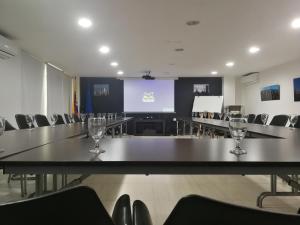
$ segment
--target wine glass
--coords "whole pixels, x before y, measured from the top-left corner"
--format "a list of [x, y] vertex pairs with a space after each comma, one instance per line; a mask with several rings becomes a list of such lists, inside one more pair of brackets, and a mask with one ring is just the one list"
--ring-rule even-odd
[[[5, 120], [6, 122], [5, 118], [1, 117], [0, 118], [0, 136], [2, 136], [4, 134], [5, 130]], [[0, 153], [5, 151], [4, 150], [3, 148], [0, 148]]]
[[29, 130], [32, 130], [34, 121], [34, 116], [29, 114], [25, 116], [26, 121], [29, 127]]
[[289, 121], [292, 127], [291, 128], [291, 129], [295, 129], [295, 127], [294, 127], [298, 120], [298, 115], [294, 114], [290, 114], [292, 115], [289, 115]]
[[265, 113], [264, 113], [262, 114], [261, 115], [261, 120], [263, 124], [263, 126], [267, 126], [266, 125], [269, 115]]
[[100, 148], [100, 142], [103, 137], [104, 137], [106, 129], [106, 124], [104, 119], [102, 118], [89, 118], [88, 121], [88, 126], [89, 134], [93, 139], [95, 143], [95, 145], [94, 149], [91, 149], [90, 152], [98, 154], [100, 153], [104, 153], [106, 151], [101, 149]]
[[117, 113], [114, 113], [114, 118], [116, 121], [117, 117]]
[[85, 122], [86, 118], [86, 114], [85, 113], [81, 113], [80, 115], [81, 121], [83, 124]]
[[223, 113], [218, 113], [219, 119], [221, 120], [223, 116]]
[[71, 114], [69, 115], [70, 123], [74, 123], [74, 118], [73, 114]]
[[89, 113], [88, 116], [89, 114], [89, 118], [94, 118], [94, 113]]
[[52, 127], [55, 127], [56, 123], [58, 119], [58, 114], [53, 114], [50, 118], [51, 123]]
[[247, 153], [246, 150], [245, 150], [240, 147], [240, 144], [246, 135], [247, 131], [247, 120], [245, 117], [241, 116], [238, 116], [234, 117], [230, 117], [229, 122], [229, 130], [231, 135], [235, 142], [235, 148], [229, 152], [236, 155], [246, 154]]

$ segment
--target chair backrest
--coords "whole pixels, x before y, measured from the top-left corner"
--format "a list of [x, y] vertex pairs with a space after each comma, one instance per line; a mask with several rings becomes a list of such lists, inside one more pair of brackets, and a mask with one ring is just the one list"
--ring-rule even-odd
[[23, 114], [16, 114], [15, 116], [17, 124], [20, 130], [21, 129], [29, 129], [29, 126], [26, 120], [26, 116]]
[[252, 225], [256, 224], [267, 225], [281, 225], [285, 224], [292, 225], [300, 224], [300, 216], [298, 215], [274, 213], [257, 209], [244, 207], [223, 202], [195, 195], [191, 195], [183, 198], [178, 202], [167, 219], [164, 225], [197, 225], [201, 224], [206, 225]]
[[82, 122], [80, 118], [79, 118], [77, 114], [73, 114], [74, 121], [77, 122]]
[[248, 123], [253, 123], [255, 119], [255, 114], [249, 114], [248, 117]]
[[69, 118], [69, 115], [68, 114], [64, 114], [65, 120], [67, 124], [70, 124], [71, 122]]
[[261, 114], [258, 114], [255, 118], [254, 122], [252, 123], [257, 124], [263, 124], [263, 123], [261, 119]]
[[[298, 115], [298, 118], [296, 124], [293, 126], [296, 128], [300, 128], [300, 115]], [[292, 127], [291, 124], [290, 127]]]
[[218, 112], [214, 112], [214, 114], [213, 119], [220, 120], [219, 113]]
[[96, 225], [114, 225], [111, 218], [105, 209], [94, 190], [88, 187], [82, 186], [54, 193], [40, 197], [28, 199], [16, 202], [4, 204], [0, 205], [1, 223], [6, 225], [19, 224], [37, 224], [50, 225], [57, 224]]
[[5, 131], [7, 131], [16, 130], [6, 119], [5, 122]]
[[286, 115], [278, 115], [274, 116], [270, 123], [270, 125], [277, 126], [286, 126], [286, 125], [288, 121], [288, 116]]
[[65, 123], [62, 116], [58, 114], [58, 116], [57, 114], [58, 118], [57, 121], [55, 125], [58, 125], [65, 124]]
[[50, 124], [46, 116], [45, 115], [37, 114], [36, 113], [35, 118], [36, 122], [38, 126], [39, 127], [50, 126]]

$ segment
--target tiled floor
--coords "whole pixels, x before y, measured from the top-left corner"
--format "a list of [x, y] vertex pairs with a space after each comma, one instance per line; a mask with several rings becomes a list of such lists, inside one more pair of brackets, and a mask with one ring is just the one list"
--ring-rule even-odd
[[[162, 224], [173, 208], [178, 200], [182, 197], [189, 194], [197, 194], [210, 197], [224, 201], [252, 207], [256, 206], [256, 198], [261, 192], [269, 190], [269, 176], [237, 176], [201, 175], [152, 175], [148, 176], [140, 175], [93, 175], [84, 181], [82, 185], [87, 185], [95, 189], [106, 208], [111, 213], [116, 199], [123, 194], [129, 194], [132, 202], [137, 199], [143, 200], [147, 205], [151, 213], [154, 225]], [[270, 197], [265, 200], [264, 205], [265, 209], [275, 211], [295, 213], [300, 206], [300, 197]], [[1, 175], [0, 184], [0, 201], [2, 202], [20, 199], [20, 189], [18, 188], [19, 182], [14, 180], [9, 186], [5, 175]], [[290, 190], [290, 188], [280, 180], [278, 180], [278, 190]], [[34, 191], [34, 183], [29, 180], [28, 185], [29, 192]]]

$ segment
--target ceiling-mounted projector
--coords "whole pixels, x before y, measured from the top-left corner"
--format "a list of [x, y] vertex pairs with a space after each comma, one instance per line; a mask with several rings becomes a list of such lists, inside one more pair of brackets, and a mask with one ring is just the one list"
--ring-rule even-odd
[[143, 76], [142, 77], [143, 79], [148, 80], [153, 80], [156, 78], [150, 75], [151, 73], [150, 69], [149, 71], [145, 71]]

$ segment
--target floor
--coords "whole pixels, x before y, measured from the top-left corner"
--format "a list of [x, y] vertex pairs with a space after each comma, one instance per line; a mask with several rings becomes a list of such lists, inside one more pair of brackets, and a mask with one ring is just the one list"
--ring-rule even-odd
[[[177, 202], [180, 198], [189, 194], [197, 194], [213, 198], [224, 201], [252, 207], [256, 207], [256, 199], [259, 194], [264, 191], [269, 191], [270, 181], [268, 176], [261, 176], [221, 175], [151, 175], [147, 176], [141, 175], [92, 175], [83, 182], [83, 185], [87, 185], [95, 189], [107, 210], [111, 213], [117, 198], [123, 194], [129, 194], [132, 202], [137, 199], [144, 201], [148, 207], [150, 211], [154, 225], [159, 225], [163, 223]], [[300, 207], [300, 197], [268, 197], [264, 202], [264, 208], [267, 210], [295, 213]], [[12, 181], [9, 185], [7, 182], [7, 175], [0, 174], [0, 202], [5, 202], [20, 199], [20, 194], [19, 181]], [[278, 191], [289, 191], [290, 187], [278, 178]], [[34, 181], [28, 181], [28, 193], [34, 192]], [[75, 177], [69, 176], [69, 180]]]

